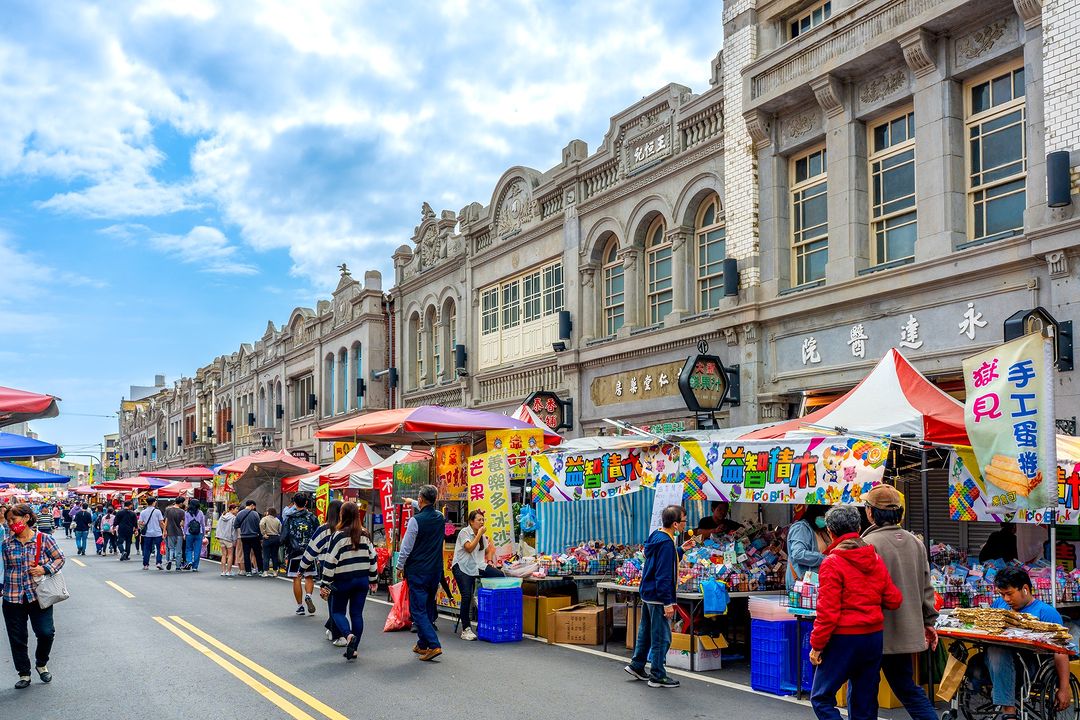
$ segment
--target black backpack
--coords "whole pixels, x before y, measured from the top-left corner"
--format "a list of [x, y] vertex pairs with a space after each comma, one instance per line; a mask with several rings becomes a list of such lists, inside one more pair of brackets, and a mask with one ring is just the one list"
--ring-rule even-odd
[[192, 518], [188, 523], [187, 528], [187, 535], [201, 535], [204, 529], [202, 524], [196, 518]]
[[310, 539], [316, 530], [318, 525], [317, 518], [307, 509], [293, 514], [287, 519], [287, 542], [289, 551], [294, 553], [305, 549]]

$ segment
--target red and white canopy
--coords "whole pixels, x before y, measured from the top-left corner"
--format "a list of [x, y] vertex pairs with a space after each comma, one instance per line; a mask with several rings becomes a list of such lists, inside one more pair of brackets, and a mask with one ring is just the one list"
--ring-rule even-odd
[[806, 416], [746, 433], [741, 439], [769, 439], [820, 434], [822, 427], [843, 428], [852, 432], [886, 436], [908, 435], [934, 443], [970, 445], [965, 428], [963, 404], [933, 384], [893, 348], [882, 359], [866, 378], [846, 394], [832, 403]]
[[389, 457], [375, 465], [359, 472], [351, 474], [348, 487], [356, 489], [371, 490], [374, 486], [374, 481], [376, 477], [392, 474], [394, 464], [427, 461], [433, 460], [433, 451], [419, 448], [415, 449], [403, 449], [399, 450]]
[[283, 493], [292, 493], [300, 491], [314, 491], [324, 479], [329, 481], [331, 489], [344, 489], [349, 487], [349, 478], [352, 473], [357, 473], [372, 467], [382, 462], [383, 458], [377, 454], [367, 445], [363, 443], [359, 443], [348, 453], [339, 460], [327, 467], [306, 474], [283, 478], [281, 487]]
[[182, 495], [188, 495], [198, 485], [194, 483], [183, 481], [175, 481], [157, 490], [158, 497], [178, 497]]

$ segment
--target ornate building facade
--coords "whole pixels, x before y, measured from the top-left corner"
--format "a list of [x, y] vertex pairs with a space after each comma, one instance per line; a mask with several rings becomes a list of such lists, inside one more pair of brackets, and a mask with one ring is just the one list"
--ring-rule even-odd
[[[402, 404], [440, 403], [507, 411], [537, 390], [551, 390], [575, 402], [576, 433], [596, 433], [606, 417], [673, 429], [695, 425], [673, 381], [679, 367], [701, 339], [729, 366], [739, 366], [742, 402], [718, 415], [721, 426], [781, 420], [850, 389], [893, 345], [946, 389], [962, 393], [961, 359], [1003, 341], [1003, 321], [1017, 312], [1042, 306], [1060, 321], [1071, 320], [1078, 303], [1076, 206], [1049, 208], [1046, 152], [1068, 150], [1075, 196], [1080, 133], [1077, 23], [1064, 0], [909, 0], [726, 0], [723, 50], [712, 63], [710, 86], [700, 93], [671, 84], [614, 116], [601, 146], [591, 153], [579, 139], [563, 148], [561, 164], [547, 170], [508, 168], [486, 202], [436, 214], [427, 204], [410, 243], [396, 250], [393, 298]], [[1071, 372], [1061, 372], [1058, 385], [1058, 417], [1067, 422], [1079, 403]], [[559, 311], [569, 312], [572, 331], [560, 337]]]
[[224, 463], [263, 448], [284, 449], [317, 463], [333, 459], [333, 446], [313, 439], [315, 430], [370, 409], [383, 409], [389, 406], [390, 390], [385, 379], [372, 380], [370, 371], [387, 367], [389, 332], [381, 275], [376, 270], [365, 273], [363, 286], [342, 265], [340, 281], [330, 300], [319, 301], [315, 309], [296, 308], [281, 328], [269, 321], [262, 337], [227, 356], [220, 356], [194, 373], [141, 400], [123, 402], [120, 413], [120, 474], [132, 475], [144, 470]]

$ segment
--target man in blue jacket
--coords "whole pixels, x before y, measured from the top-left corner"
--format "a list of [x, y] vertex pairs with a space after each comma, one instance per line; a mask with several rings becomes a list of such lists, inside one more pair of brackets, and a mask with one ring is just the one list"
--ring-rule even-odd
[[[686, 528], [686, 512], [682, 506], [672, 505], [663, 509], [661, 517], [662, 527], [651, 534], [644, 547], [645, 560], [640, 587], [642, 610], [633, 656], [624, 670], [639, 680], [648, 682], [649, 688], [679, 688], [679, 682], [667, 676], [664, 663], [671, 641], [670, 621], [675, 613], [678, 563], [682, 557], [684, 548], [679, 546], [677, 538]], [[645, 673], [646, 660], [652, 664], [650, 674]]]
[[437, 617], [436, 593], [443, 574], [444, 561], [442, 552], [445, 539], [445, 517], [434, 508], [437, 498], [437, 488], [432, 485], [424, 485], [419, 489], [418, 502], [419, 510], [409, 521], [402, 539], [398, 559], [398, 569], [402, 571], [408, 584], [410, 611], [412, 622], [416, 625], [418, 638], [414, 651], [422, 661], [430, 661], [443, 653], [434, 624]]

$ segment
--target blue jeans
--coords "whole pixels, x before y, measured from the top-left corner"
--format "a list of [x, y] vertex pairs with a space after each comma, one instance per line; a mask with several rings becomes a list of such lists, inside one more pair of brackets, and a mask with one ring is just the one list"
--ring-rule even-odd
[[995, 705], [1015, 707], [1017, 703], [1016, 699], [1017, 681], [1017, 653], [1008, 649], [991, 646], [986, 649], [985, 656], [992, 686], [991, 698]]
[[331, 620], [339, 637], [346, 637], [351, 634], [359, 641], [363, 632], [363, 612], [366, 599], [369, 589], [369, 582], [366, 576], [342, 581], [334, 580], [329, 600]]
[[409, 595], [411, 621], [416, 625], [418, 639], [417, 644], [421, 650], [437, 648], [442, 648], [434, 625], [437, 616], [436, 595], [440, 581], [438, 577], [430, 580], [418, 577], [407, 577]]
[[141, 537], [143, 561], [144, 567], [148, 567], [150, 562], [151, 555], [156, 551], [156, 563], [159, 567], [162, 563], [161, 542], [163, 537], [159, 536]]
[[186, 537], [185, 555], [187, 564], [197, 571], [201, 557], [203, 534], [194, 535], [189, 533]]
[[917, 659], [919, 655], [903, 654], [883, 655], [881, 663], [881, 669], [896, 698], [901, 702], [912, 720], [937, 720], [937, 715], [934, 708], [923, 689], [914, 682], [914, 666], [913, 661]]
[[75, 530], [75, 536], [77, 551], [81, 553], [85, 553], [89, 531], [83, 531]]
[[166, 539], [166, 562], [173, 562], [178, 566], [184, 563], [183, 550], [183, 536], [168, 536]]
[[848, 720], [877, 720], [877, 698], [882, 656], [882, 631], [873, 633], [845, 635], [833, 634], [822, 653], [822, 663], [815, 670], [811, 694], [811, 703], [818, 720], [841, 720], [841, 716], [836, 707], [836, 694], [843, 685], [850, 682], [850, 690], [848, 698]]
[[660, 679], [666, 676], [665, 661], [671, 641], [671, 630], [669, 621], [664, 615], [664, 605], [642, 602], [641, 607], [641, 616], [638, 628], [638, 633], [630, 666], [637, 671], [643, 673], [647, 661], [651, 663], [650, 676], [654, 679]]

